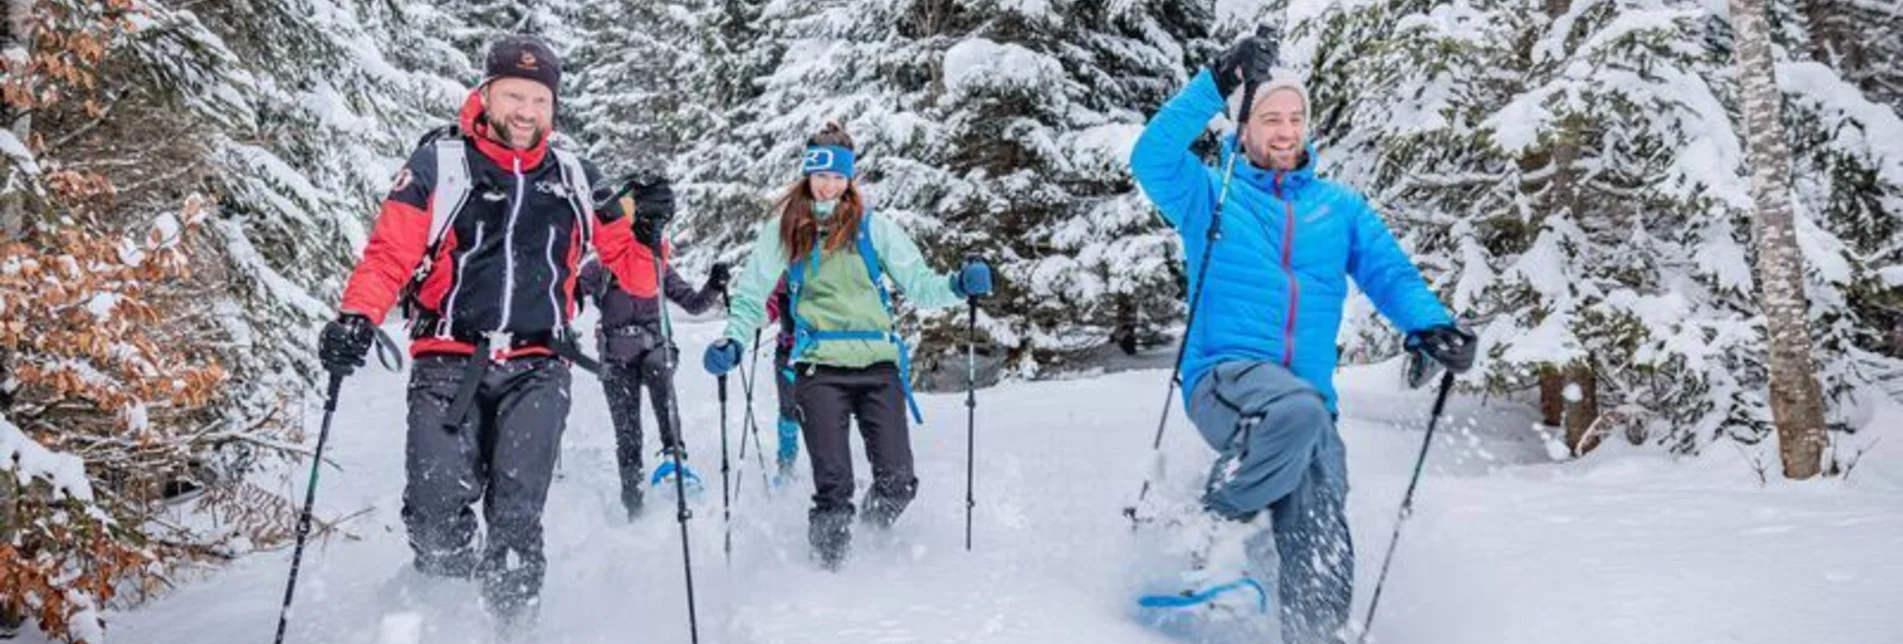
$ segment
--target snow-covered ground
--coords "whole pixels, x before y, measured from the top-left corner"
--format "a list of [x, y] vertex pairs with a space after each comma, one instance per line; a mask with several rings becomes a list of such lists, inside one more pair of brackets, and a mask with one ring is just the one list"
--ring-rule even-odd
[[[1690, 463], [1613, 442], [1583, 462], [1555, 464], [1522, 414], [1480, 410], [1478, 400], [1456, 400], [1447, 432], [1438, 439], [1386, 591], [1373, 641], [1402, 644], [1903, 643], [1903, 434], [1894, 423], [1849, 480], [1761, 486], [1745, 457], [1725, 445]], [[965, 422], [963, 395], [920, 395], [928, 423], [913, 434], [922, 482], [919, 498], [888, 539], [860, 533], [853, 558], [841, 574], [820, 573], [805, 557], [806, 482], [766, 495], [750, 453], [733, 516], [733, 562], [722, 561], [717, 410], [712, 380], [697, 367], [700, 349], [718, 333], [713, 323], [687, 323], [678, 330], [687, 360], [678, 383], [693, 462], [710, 483], [691, 524], [702, 642], [1161, 642], [1127, 616], [1135, 546], [1120, 511], [1138, 486], [1167, 374], [1146, 370], [1060, 382], [1016, 383], [979, 392], [976, 550], [963, 551]], [[609, 420], [597, 382], [579, 372], [563, 461], [545, 516], [550, 566], [541, 642], [687, 642], [679, 528], [669, 507], [629, 524], [618, 515]], [[379, 592], [409, 557], [398, 512], [402, 483], [404, 378], [371, 370], [346, 385], [329, 450], [341, 469], [325, 469], [318, 497], [321, 517], [361, 514], [344, 525], [354, 539], [333, 538], [308, 550], [289, 642], [469, 641], [480, 631], [471, 592], [456, 591], [420, 639], [408, 637]], [[1393, 368], [1362, 367], [1341, 374], [1352, 485], [1350, 512], [1360, 558], [1356, 621], [1361, 618], [1424, 425], [1430, 392], [1399, 390]], [[114, 642], [213, 644], [268, 642], [276, 622], [289, 549], [244, 559], [132, 612], [109, 615]], [[1167, 494], [1189, 495], [1210, 457], [1180, 415], [1171, 422]], [[301, 496], [303, 469], [283, 472], [280, 484]], [[760, 419], [771, 423], [771, 391], [755, 400]], [[737, 435], [742, 410], [736, 385], [731, 423]]]

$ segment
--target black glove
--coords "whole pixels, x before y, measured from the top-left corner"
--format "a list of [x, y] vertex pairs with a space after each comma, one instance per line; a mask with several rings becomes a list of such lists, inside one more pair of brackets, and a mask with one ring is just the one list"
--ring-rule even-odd
[[1455, 325], [1444, 325], [1415, 332], [1409, 335], [1405, 347], [1412, 352], [1417, 352], [1440, 363], [1454, 373], [1462, 373], [1472, 368], [1477, 350], [1477, 337], [1472, 333]]
[[639, 243], [660, 253], [662, 248], [661, 243], [663, 237], [662, 226], [661, 222], [644, 221], [638, 215], [634, 223], [634, 233]]
[[365, 359], [375, 339], [375, 328], [367, 317], [354, 313], [344, 313], [326, 325], [321, 334], [319, 351], [320, 359], [327, 371], [346, 377], [365, 364]]
[[729, 265], [723, 262], [716, 262], [711, 266], [707, 283], [707, 288], [724, 293], [731, 280], [731, 270]]
[[1245, 38], [1234, 45], [1209, 66], [1211, 72], [1220, 94], [1227, 97], [1239, 87], [1253, 87], [1270, 79], [1279, 55], [1279, 41], [1272, 30], [1259, 30], [1256, 35]]
[[668, 179], [658, 174], [643, 174], [632, 180], [632, 194], [635, 204], [635, 211], [637, 228], [642, 221], [664, 225], [675, 216], [675, 196]]

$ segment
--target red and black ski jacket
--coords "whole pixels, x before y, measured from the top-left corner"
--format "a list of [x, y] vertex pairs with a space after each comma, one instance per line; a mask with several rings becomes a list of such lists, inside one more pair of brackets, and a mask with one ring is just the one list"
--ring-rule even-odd
[[[415, 292], [416, 321], [436, 322], [413, 330], [412, 356], [433, 353], [472, 354], [472, 339], [491, 332], [506, 332], [518, 337], [535, 337], [565, 328], [576, 312], [575, 285], [585, 239], [591, 239], [602, 264], [625, 284], [638, 283], [642, 260], [651, 261], [651, 255], [641, 252], [631, 228], [631, 206], [627, 200], [606, 206], [590, 235], [584, 227], [590, 224], [577, 212], [559, 163], [545, 141], [525, 151], [510, 148], [489, 137], [478, 91], [471, 91], [463, 106], [458, 123], [465, 137], [467, 166], [473, 186], [430, 258], [426, 277]], [[434, 143], [424, 142], [413, 153], [384, 202], [362, 258], [344, 289], [341, 311], [362, 314], [379, 325], [398, 300], [428, 252], [437, 159]], [[551, 354], [546, 347], [530, 346], [508, 352], [506, 357]], [[603, 181], [594, 165], [583, 162], [590, 186]]]

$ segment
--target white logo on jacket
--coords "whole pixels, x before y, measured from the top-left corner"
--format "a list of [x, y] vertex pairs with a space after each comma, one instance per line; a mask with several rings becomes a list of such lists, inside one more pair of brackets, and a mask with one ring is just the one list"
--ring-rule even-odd
[[565, 200], [571, 198], [572, 192], [570, 188], [565, 184], [560, 182], [540, 181], [535, 184], [535, 188], [539, 192], [547, 194], [555, 195]]

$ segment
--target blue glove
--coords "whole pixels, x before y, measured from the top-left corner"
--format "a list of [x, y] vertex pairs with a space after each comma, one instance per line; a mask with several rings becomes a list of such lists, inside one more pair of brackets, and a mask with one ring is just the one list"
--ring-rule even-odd
[[735, 368], [742, 361], [743, 353], [739, 344], [730, 338], [723, 338], [708, 346], [703, 357], [703, 366], [710, 374], [718, 376], [723, 375]]
[[982, 261], [975, 259], [967, 259], [963, 267], [951, 277], [951, 288], [960, 298], [970, 298], [988, 295], [992, 289], [991, 268]]

